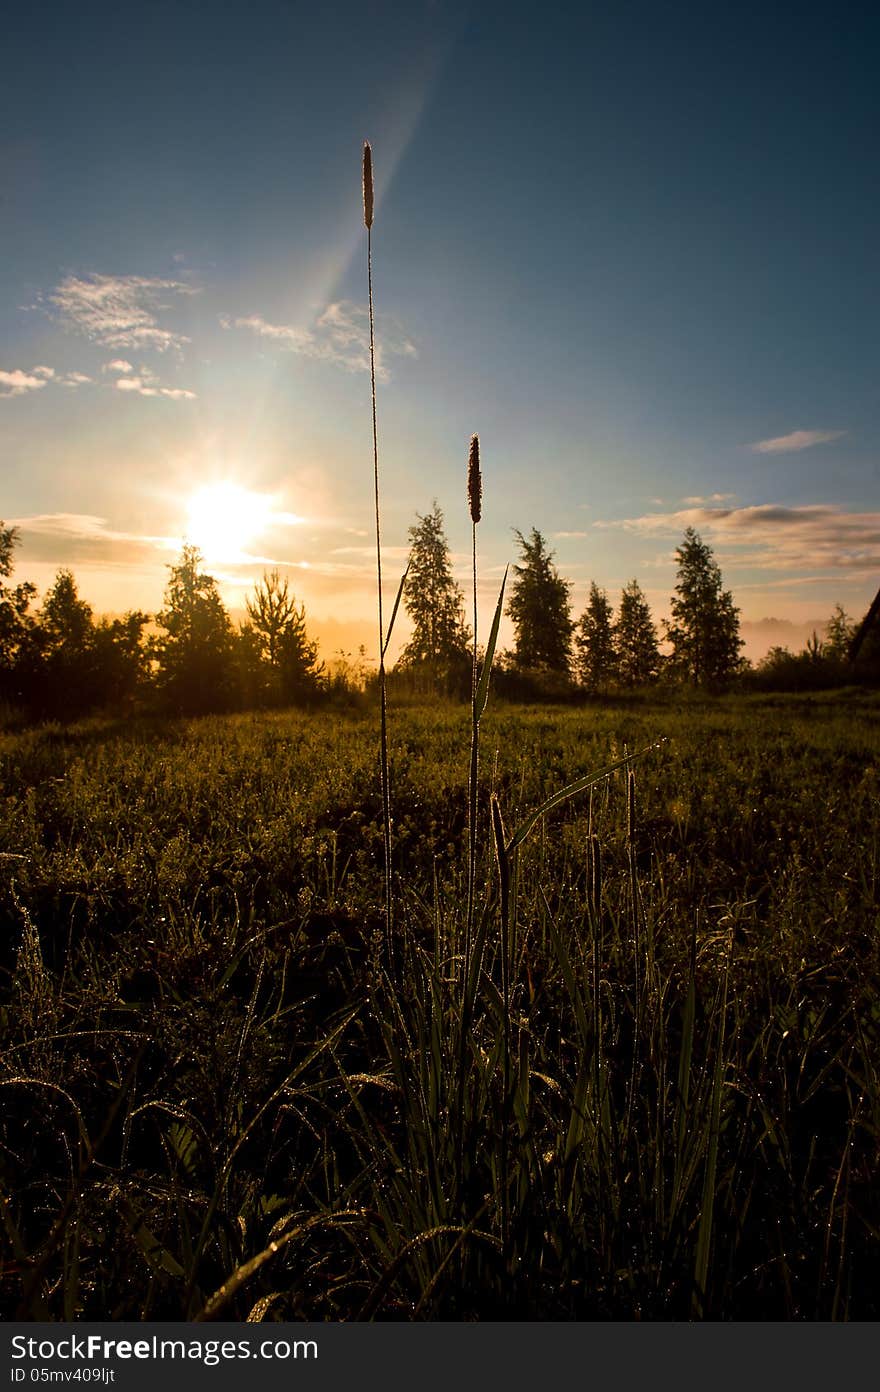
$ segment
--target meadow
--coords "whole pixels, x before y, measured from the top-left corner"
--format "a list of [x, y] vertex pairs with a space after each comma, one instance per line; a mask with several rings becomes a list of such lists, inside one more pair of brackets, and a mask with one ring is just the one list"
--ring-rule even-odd
[[[880, 694], [856, 689], [797, 696], [670, 696], [573, 706], [491, 704], [482, 722], [474, 941], [466, 948], [470, 708], [390, 702], [389, 739], [395, 914], [390, 955], [383, 940], [383, 813], [373, 709], [51, 725], [0, 734], [0, 1185], [2, 1189], [2, 1314], [33, 1319], [873, 1319], [880, 1316], [880, 1084], [878, 1080]], [[563, 784], [633, 759], [541, 817], [515, 848], [513, 830]]]

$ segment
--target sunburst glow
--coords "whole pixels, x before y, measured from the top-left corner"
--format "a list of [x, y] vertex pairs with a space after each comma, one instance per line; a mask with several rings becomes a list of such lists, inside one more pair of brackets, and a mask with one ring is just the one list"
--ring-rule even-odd
[[187, 540], [201, 551], [207, 561], [232, 561], [241, 557], [248, 546], [267, 530], [273, 519], [273, 500], [271, 496], [252, 491], [230, 482], [220, 482], [200, 488], [190, 499], [188, 505]]

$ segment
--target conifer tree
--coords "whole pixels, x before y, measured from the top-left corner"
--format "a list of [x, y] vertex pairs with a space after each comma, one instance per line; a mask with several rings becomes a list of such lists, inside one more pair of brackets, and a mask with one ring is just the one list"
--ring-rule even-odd
[[738, 609], [734, 606], [731, 593], [723, 589], [722, 576], [711, 549], [690, 526], [675, 554], [679, 564], [676, 592], [671, 601], [672, 620], [666, 623], [667, 636], [672, 645], [672, 663], [683, 678], [699, 685], [722, 685], [734, 675], [739, 665], [739, 650], [742, 644], [739, 634]]
[[514, 566], [515, 577], [507, 611], [514, 624], [515, 636], [514, 664], [517, 669], [549, 672], [567, 676], [570, 668], [573, 625], [570, 602], [570, 583], [561, 578], [552, 563], [553, 553], [548, 551], [543, 535], [533, 527], [528, 541], [518, 529], [514, 533], [520, 548], [523, 564]]
[[606, 593], [593, 581], [590, 586], [588, 603], [579, 621], [574, 637], [576, 673], [583, 686], [594, 692], [603, 691], [612, 683], [616, 675], [617, 659], [614, 640], [613, 612]]
[[267, 693], [278, 699], [295, 702], [314, 694], [318, 688], [324, 665], [318, 662], [318, 645], [308, 639], [304, 604], [297, 605], [295, 596], [290, 593], [288, 580], [281, 578], [277, 569], [265, 574], [245, 603], [250, 622], [246, 626], [267, 669]]
[[840, 661], [846, 660], [856, 631], [856, 626], [841, 605], [837, 603], [831, 616], [826, 625], [825, 631], [824, 648], [827, 656], [833, 660]]
[[409, 530], [410, 547], [408, 575], [403, 602], [413, 626], [412, 634], [401, 655], [398, 666], [423, 674], [434, 689], [459, 685], [469, 671], [471, 660], [469, 649], [470, 634], [465, 622], [463, 592], [453, 577], [448, 542], [445, 534], [443, 513], [435, 499], [430, 513], [417, 516], [417, 522]]
[[660, 670], [661, 660], [655, 626], [652, 619], [649, 605], [637, 580], [633, 579], [622, 591], [615, 636], [619, 679], [622, 685], [632, 687], [645, 685], [655, 680]]
[[156, 617], [157, 625], [165, 631], [155, 640], [153, 651], [158, 664], [157, 683], [170, 705], [181, 712], [191, 713], [227, 707], [234, 699], [233, 629], [213, 577], [201, 571], [202, 556], [198, 548], [188, 544], [183, 547], [179, 563], [171, 567], [164, 608]]

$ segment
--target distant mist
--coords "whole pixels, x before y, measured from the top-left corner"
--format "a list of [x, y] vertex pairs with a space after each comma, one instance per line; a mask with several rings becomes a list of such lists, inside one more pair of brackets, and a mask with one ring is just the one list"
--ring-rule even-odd
[[800, 622], [770, 617], [751, 621], [740, 620], [740, 634], [744, 641], [743, 655], [754, 663], [760, 661], [771, 648], [778, 646], [788, 648], [793, 654], [803, 649], [813, 632], [822, 637], [828, 618], [824, 617]]

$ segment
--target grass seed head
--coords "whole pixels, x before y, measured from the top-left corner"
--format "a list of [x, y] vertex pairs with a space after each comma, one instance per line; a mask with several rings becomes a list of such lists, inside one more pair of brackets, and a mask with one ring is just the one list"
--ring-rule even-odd
[[365, 141], [363, 155], [363, 189], [364, 219], [366, 228], [370, 230], [373, 220], [373, 179], [371, 145]]
[[479, 436], [475, 433], [471, 438], [469, 451], [468, 464], [467, 487], [470, 513], [473, 523], [477, 524], [481, 518], [482, 483], [481, 476], [479, 450]]

